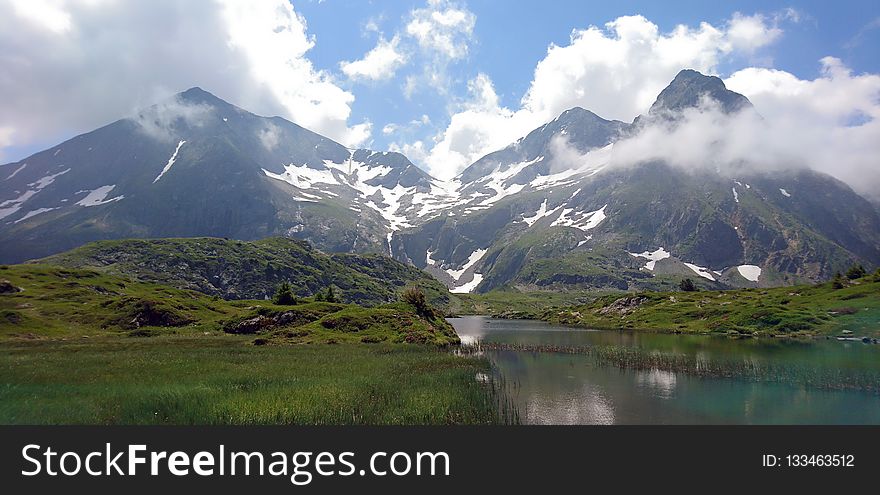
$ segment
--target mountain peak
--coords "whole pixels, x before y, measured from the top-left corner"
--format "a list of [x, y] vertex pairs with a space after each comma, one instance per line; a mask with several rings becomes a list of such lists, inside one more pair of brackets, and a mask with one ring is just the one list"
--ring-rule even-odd
[[175, 98], [181, 101], [196, 104], [205, 104], [212, 105], [223, 104], [228, 105], [228, 103], [211, 93], [197, 86], [188, 89], [176, 95]]
[[685, 69], [680, 71], [665, 89], [659, 95], [649, 111], [650, 115], [660, 112], [678, 112], [688, 108], [693, 108], [699, 106], [701, 100], [705, 95], [718, 102], [725, 113], [734, 113], [745, 108], [751, 108], [752, 104], [745, 96], [727, 89], [723, 81], [718, 76], [706, 76], [693, 69]]

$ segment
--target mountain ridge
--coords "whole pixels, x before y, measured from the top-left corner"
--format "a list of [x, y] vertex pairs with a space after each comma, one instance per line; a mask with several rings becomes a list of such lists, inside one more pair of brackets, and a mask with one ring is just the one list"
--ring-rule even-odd
[[647, 113], [630, 123], [605, 119], [581, 107], [573, 107], [508, 146], [481, 157], [450, 182], [436, 180], [399, 153], [351, 149], [279, 117], [259, 117], [194, 86], [174, 98], [0, 169], [17, 171], [0, 183], [0, 262], [19, 261], [66, 250], [89, 241], [116, 238], [212, 236], [251, 240], [280, 235], [305, 240], [327, 252], [382, 253], [431, 273], [455, 292], [483, 291], [510, 286], [530, 289], [607, 288], [618, 290], [669, 288], [687, 276], [710, 288], [764, 286], [821, 280], [851, 263], [880, 264], [880, 215], [875, 207], [838, 180], [808, 170], [750, 171], [732, 176], [706, 170], [691, 173], [664, 162], [647, 162], [625, 167], [612, 166], [616, 143], [637, 135], [652, 119], [668, 119], [712, 101], [728, 115], [754, 108], [746, 97], [727, 89], [721, 79], [685, 69], [661, 92]]

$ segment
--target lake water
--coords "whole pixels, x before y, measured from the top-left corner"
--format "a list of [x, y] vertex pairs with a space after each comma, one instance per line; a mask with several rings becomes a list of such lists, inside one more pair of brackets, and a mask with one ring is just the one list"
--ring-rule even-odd
[[[528, 424], [880, 424], [880, 395], [871, 392], [821, 389], [797, 384], [758, 382], [732, 378], [707, 378], [676, 372], [656, 370], [631, 370], [597, 364], [589, 355], [500, 350], [486, 352], [504, 380], [522, 422]], [[880, 370], [880, 346], [825, 339], [807, 342], [772, 339], [732, 339], [721, 337], [586, 330], [528, 320], [502, 320], [479, 316], [449, 319], [464, 342], [475, 341], [536, 345], [589, 346], [626, 346], [648, 352], [688, 356], [708, 361], [746, 360], [784, 365], [799, 369], [828, 368], [836, 370]]]

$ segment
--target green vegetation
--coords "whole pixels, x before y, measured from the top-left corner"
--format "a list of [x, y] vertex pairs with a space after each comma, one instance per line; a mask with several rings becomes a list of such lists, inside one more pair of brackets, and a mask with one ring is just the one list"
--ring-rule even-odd
[[679, 289], [683, 292], [695, 292], [698, 290], [694, 283], [692, 279], [686, 278], [681, 281], [679, 285]]
[[847, 278], [851, 280], [859, 279], [860, 278], [865, 277], [867, 273], [863, 266], [859, 264], [856, 264], [849, 268], [846, 274]]
[[521, 291], [510, 289], [499, 289], [482, 294], [473, 293], [463, 294], [455, 294], [452, 309], [456, 314], [469, 315], [477, 314], [505, 318], [538, 318], [543, 311], [551, 307], [582, 305], [592, 301], [601, 294], [607, 292], [591, 291]]
[[291, 287], [289, 283], [285, 281], [280, 284], [277, 289], [273, 297], [273, 302], [277, 305], [296, 305], [298, 302], [296, 298], [292, 292]]
[[485, 359], [457, 356], [432, 347], [405, 345], [252, 346], [249, 338], [229, 336], [164, 336], [147, 339], [111, 338], [40, 341], [17, 340], [0, 343], [0, 423], [7, 424], [486, 424], [502, 422], [490, 391], [475, 379], [476, 373], [490, 373]]
[[182, 289], [193, 290], [230, 300], [243, 299], [263, 299], [271, 297], [280, 283], [288, 282], [295, 297], [309, 297], [329, 289], [333, 298], [343, 302], [372, 306], [396, 301], [400, 292], [408, 285], [417, 285], [424, 290], [431, 304], [446, 308], [450, 295], [445, 286], [422, 271], [380, 255], [326, 254], [313, 248], [307, 242], [279, 237], [250, 242], [213, 238], [139, 239], [100, 241], [38, 261], [42, 263], [71, 268], [86, 268], [143, 282], [154, 282]]
[[440, 316], [400, 301], [375, 307], [300, 299], [295, 305], [282, 305], [267, 301], [231, 301], [153, 283], [138, 282], [94, 270], [32, 264], [0, 266], [0, 423], [178, 424], [430, 424], [506, 422], [494, 382], [480, 383], [476, 374], [491, 375], [486, 358], [456, 356], [443, 348], [460, 342], [452, 327]]
[[545, 321], [603, 329], [625, 329], [689, 333], [722, 333], [752, 336], [812, 336], [822, 334], [851, 333], [856, 335], [877, 337], [880, 333], [880, 281], [871, 276], [853, 280], [836, 279], [825, 284], [764, 289], [665, 293], [649, 292], [625, 295], [603, 296], [590, 303], [571, 307], [546, 309], [539, 317]]

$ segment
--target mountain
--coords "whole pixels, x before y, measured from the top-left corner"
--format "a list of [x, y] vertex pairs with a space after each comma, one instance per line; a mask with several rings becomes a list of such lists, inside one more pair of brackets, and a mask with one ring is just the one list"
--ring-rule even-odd
[[745, 96], [727, 90], [722, 80], [685, 69], [663, 90], [647, 113], [630, 124], [605, 120], [581, 108], [571, 109], [507, 147], [479, 159], [454, 180], [460, 205], [414, 229], [406, 229], [395, 236], [403, 247], [397, 257], [429, 271], [457, 291], [485, 291], [510, 285], [525, 290], [581, 288], [626, 290], [675, 288], [683, 277], [693, 278], [705, 288], [770, 286], [825, 279], [853, 263], [880, 265], [880, 218], [875, 207], [838, 180], [806, 169], [744, 172], [733, 177], [709, 167], [695, 171], [658, 161], [623, 167], [610, 165], [615, 141], [637, 135], [645, 125], [660, 120], [673, 123], [688, 109], [713, 100], [725, 114], [756, 110]]
[[327, 251], [388, 253], [388, 233], [417, 219], [422, 210], [437, 202], [435, 181], [401, 154], [360, 149], [353, 150], [281, 118], [259, 117], [232, 105], [199, 88], [192, 88], [162, 103], [14, 163], [0, 166], [0, 262], [16, 262], [53, 254], [94, 240], [124, 238], [209, 236], [249, 240], [281, 235], [305, 239]]
[[[653, 161], [621, 166], [613, 162], [616, 145], [656, 124], [675, 127], [689, 110], [711, 104], [726, 115], [758, 111], [745, 96], [728, 90], [721, 79], [684, 69], [669, 83], [646, 113], [630, 123], [605, 119], [583, 108], [573, 108], [506, 147], [480, 158], [451, 181], [437, 181], [398, 153], [349, 148], [283, 119], [255, 116], [196, 87], [145, 110], [0, 169], [0, 262], [8, 263], [51, 255], [97, 240], [166, 237], [223, 237], [248, 241], [279, 236], [305, 240], [324, 253], [380, 253], [429, 272], [454, 292], [483, 292], [498, 288], [631, 290], [675, 288], [683, 278], [694, 278], [703, 288], [763, 287], [824, 280], [853, 263], [880, 265], [880, 215], [877, 208], [840, 181], [805, 168], [774, 170], [746, 167], [735, 173], [710, 166], [688, 169], [675, 162]], [[269, 288], [265, 285], [248, 297], [262, 297]]]
[[36, 263], [80, 269], [93, 269], [109, 275], [128, 277], [141, 282], [159, 283], [181, 289], [192, 290], [226, 299], [263, 299], [271, 297], [280, 282], [291, 282], [293, 293], [302, 297], [312, 296], [331, 287], [342, 302], [371, 306], [397, 301], [400, 293], [405, 287], [415, 285], [421, 287], [431, 303], [440, 307], [448, 307], [449, 293], [444, 286], [424, 272], [380, 255], [324, 254], [303, 241], [284, 238], [271, 238], [250, 242], [210, 238], [188, 238], [183, 239], [119, 240], [94, 242], [73, 250], [36, 261]]

